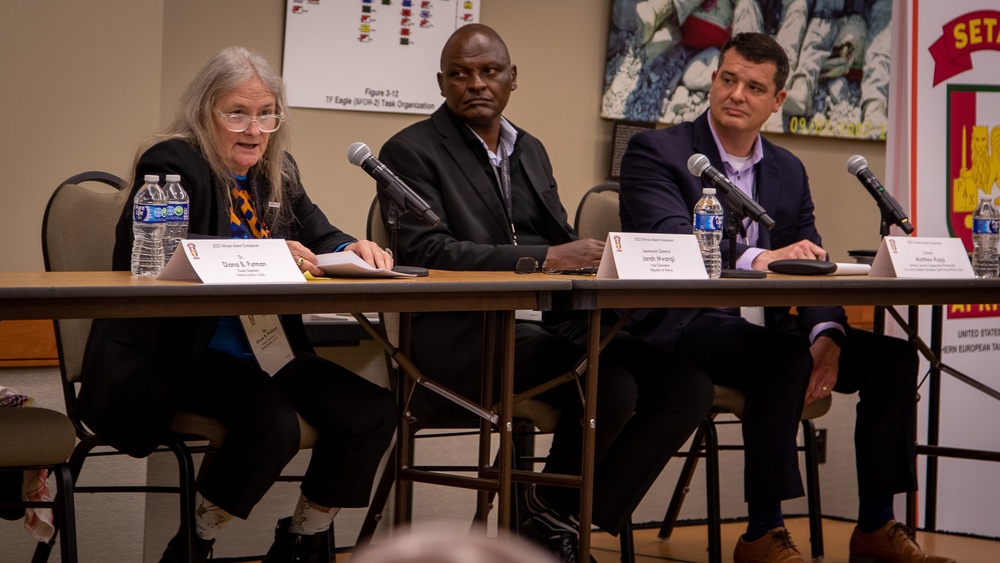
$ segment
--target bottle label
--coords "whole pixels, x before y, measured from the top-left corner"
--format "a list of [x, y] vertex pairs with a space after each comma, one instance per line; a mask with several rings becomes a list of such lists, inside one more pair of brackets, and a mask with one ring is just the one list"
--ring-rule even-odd
[[996, 234], [1000, 233], [1000, 219], [994, 218], [975, 218], [973, 221], [973, 234]]
[[167, 214], [166, 206], [162, 205], [148, 205], [140, 204], [134, 205], [133, 218], [134, 222], [149, 223], [161, 223], [167, 220], [166, 214]]
[[186, 221], [189, 220], [189, 204], [171, 204], [166, 207], [166, 217], [167, 221], [174, 222]]
[[719, 214], [708, 214], [696, 213], [694, 216], [694, 230], [711, 231], [722, 230], [723, 217]]

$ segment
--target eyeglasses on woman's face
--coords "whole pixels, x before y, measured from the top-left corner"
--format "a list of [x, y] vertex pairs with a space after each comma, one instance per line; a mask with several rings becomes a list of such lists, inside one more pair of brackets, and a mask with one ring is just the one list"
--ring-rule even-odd
[[251, 123], [256, 122], [259, 130], [263, 133], [270, 133], [278, 130], [284, 120], [284, 116], [280, 114], [265, 114], [257, 116], [253, 116], [241, 113], [225, 113], [217, 109], [216, 112], [222, 119], [223, 123], [227, 130], [238, 133], [246, 131], [250, 127]]

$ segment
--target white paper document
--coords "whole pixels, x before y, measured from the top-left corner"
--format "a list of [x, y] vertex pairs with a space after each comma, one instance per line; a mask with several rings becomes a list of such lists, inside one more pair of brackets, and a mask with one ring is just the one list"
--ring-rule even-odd
[[324, 270], [327, 277], [361, 277], [396, 278], [415, 277], [415, 275], [397, 272], [382, 268], [376, 268], [370, 265], [353, 252], [348, 251], [317, 255], [317, 266]]

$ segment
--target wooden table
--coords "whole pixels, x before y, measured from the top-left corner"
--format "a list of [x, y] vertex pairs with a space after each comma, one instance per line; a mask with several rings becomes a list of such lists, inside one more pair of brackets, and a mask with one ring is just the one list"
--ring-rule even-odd
[[0, 273], [0, 319], [54, 319], [112, 317], [197, 316], [334, 312], [365, 312], [502, 311], [501, 329], [504, 339], [501, 379], [501, 407], [496, 422], [500, 435], [498, 520], [503, 528], [510, 519], [511, 434], [512, 406], [509, 400], [513, 387], [513, 318], [515, 309], [568, 309], [586, 311], [589, 317], [586, 396], [584, 436], [584, 460], [581, 477], [581, 557], [585, 560], [589, 555], [593, 471], [592, 447], [596, 413], [595, 400], [601, 335], [600, 310], [659, 307], [710, 307], [808, 305], [941, 305], [953, 303], [1000, 303], [1000, 280], [921, 280], [843, 276], [810, 277], [771, 275], [762, 280], [725, 279], [709, 280], [604, 280], [586, 276], [522, 275], [500, 272], [464, 272], [432, 271], [428, 277], [386, 280], [337, 280], [292, 284], [205, 285], [191, 282], [166, 282], [134, 277], [124, 272], [59, 272]]
[[429, 277], [379, 280], [365, 279], [342, 279], [293, 284], [208, 285], [194, 282], [160, 281], [132, 276], [126, 272], [50, 272], [0, 273], [0, 320], [230, 315], [353, 312], [420, 312], [470, 310], [487, 311], [550, 308], [553, 292], [570, 290], [572, 282], [565, 278], [520, 276], [513, 273], [433, 271]]
[[[250, 314], [292, 314], [346, 312], [355, 313], [360, 323], [391, 352], [409, 376], [425, 384], [430, 381], [420, 373], [359, 314], [367, 312], [495, 311], [500, 315], [499, 331], [503, 342], [500, 374], [501, 390], [498, 413], [491, 412], [489, 404], [474, 413], [486, 416], [500, 432], [500, 453], [494, 479], [478, 479], [478, 484], [498, 493], [497, 514], [501, 529], [507, 528], [510, 519], [512, 454], [514, 311], [520, 309], [550, 310], [555, 292], [570, 292], [572, 280], [558, 276], [531, 277], [502, 272], [465, 272], [433, 271], [426, 277], [399, 279], [336, 279], [297, 284], [206, 285], [194, 282], [158, 281], [154, 279], [134, 277], [127, 272], [50, 272], [0, 273], [0, 320], [239, 315]], [[588, 482], [581, 487], [589, 490], [592, 485]], [[468, 402], [471, 409], [479, 406]]]
[[[931, 363], [929, 388], [924, 395], [928, 399], [927, 444], [917, 444], [918, 454], [927, 456], [926, 523], [933, 530], [936, 511], [937, 477], [937, 457], [1000, 461], [1000, 452], [941, 447], [938, 442], [941, 370], [941, 340], [942, 306], [950, 304], [1000, 304], [1000, 279], [952, 279], [944, 280], [877, 278], [862, 276], [794, 276], [770, 274], [766, 279], [662, 280], [608, 280], [593, 278], [573, 278], [573, 289], [558, 306], [591, 312], [588, 359], [588, 393], [594, 378], [598, 357], [596, 344], [600, 336], [599, 313], [602, 309], [765, 306], [820, 306], [841, 305], [910, 306], [907, 320], [896, 314], [895, 317], [916, 335], [917, 305], [932, 305], [931, 343], [916, 342], [917, 347]], [[996, 391], [985, 387], [966, 376], [948, 371], [954, 376], [986, 393], [995, 395]], [[908, 522], [915, 523], [917, 510], [915, 494], [908, 494]], [[585, 420], [591, 420], [593, 409], [588, 407]], [[581, 516], [581, 527], [590, 523]]]

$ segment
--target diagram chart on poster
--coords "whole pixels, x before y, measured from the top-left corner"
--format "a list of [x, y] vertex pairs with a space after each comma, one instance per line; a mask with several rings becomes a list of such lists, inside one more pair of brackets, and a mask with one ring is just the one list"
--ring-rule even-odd
[[431, 114], [443, 101], [435, 77], [439, 69], [440, 51], [447, 39], [459, 26], [479, 21], [479, 0], [287, 0], [283, 71], [290, 106], [297, 107], [362, 111]]

